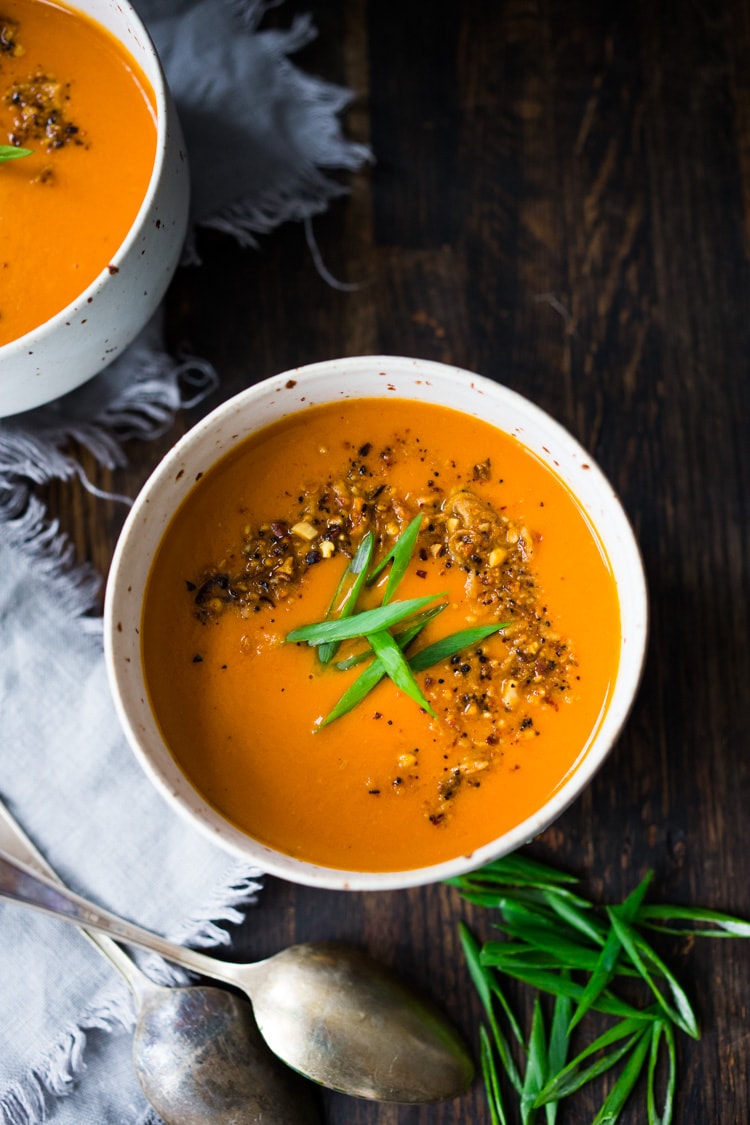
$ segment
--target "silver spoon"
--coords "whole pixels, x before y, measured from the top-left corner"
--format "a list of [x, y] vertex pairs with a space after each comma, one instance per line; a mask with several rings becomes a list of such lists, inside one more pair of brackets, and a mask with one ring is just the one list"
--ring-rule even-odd
[[250, 997], [260, 1032], [272, 1051], [294, 1069], [324, 1086], [360, 1097], [390, 1102], [425, 1103], [453, 1098], [466, 1090], [473, 1076], [473, 1062], [462, 1040], [444, 1016], [360, 952], [329, 943], [309, 943], [291, 947], [261, 962], [241, 964], [225, 962], [171, 942], [94, 905], [0, 852], [0, 897], [58, 916], [76, 925], [101, 931], [123, 942], [148, 949], [196, 973], [236, 986]]
[[[164, 987], [154, 984], [109, 937], [82, 931], [125, 978], [134, 996], [137, 1018], [133, 1045], [134, 1069], [147, 1100], [168, 1125], [238, 1125], [315, 1125], [321, 1121], [302, 1079], [290, 1072], [268, 1049], [258, 1031], [248, 1003], [227, 990], [208, 986]], [[57, 882], [57, 877], [23, 832], [0, 801], [0, 847]]]

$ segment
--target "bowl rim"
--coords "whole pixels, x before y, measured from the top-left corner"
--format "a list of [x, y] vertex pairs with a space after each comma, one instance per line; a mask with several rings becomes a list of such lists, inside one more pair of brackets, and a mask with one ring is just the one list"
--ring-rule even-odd
[[[294, 368], [258, 382], [221, 403], [179, 439], [157, 465], [134, 502], [116, 546], [105, 593], [104, 642], [107, 671], [116, 710], [130, 746], [143, 769], [174, 810], [226, 850], [275, 876], [301, 885], [338, 890], [393, 890], [429, 884], [467, 873], [526, 844], [556, 820], [587, 787], [616, 744], [636, 698], [645, 663], [649, 622], [648, 595], [642, 557], [630, 522], [616, 492], [589, 453], [559, 422], [529, 399], [499, 382], [452, 365], [395, 355], [338, 358]], [[623, 560], [608, 557], [613, 573], [627, 576], [629, 617], [623, 620], [619, 667], [610, 697], [590, 741], [541, 808], [505, 833], [467, 855], [425, 867], [384, 872], [348, 871], [297, 859], [273, 849], [236, 828], [201, 797], [185, 779], [165, 745], [148, 703], [143, 675], [131, 657], [123, 664], [122, 608], [133, 594], [131, 564], [161, 493], [177, 477], [186, 477], [181, 495], [170, 497], [169, 514], [158, 533], [157, 546], [171, 517], [194, 484], [183, 464], [226, 423], [272, 407], [286, 393], [300, 389], [290, 410], [244, 429], [238, 441], [260, 430], [275, 419], [336, 398], [330, 395], [317, 400], [313, 392], [316, 380], [332, 377], [374, 375], [375, 371], [387, 377], [414, 379], [410, 388], [399, 387], [393, 398], [423, 397], [424, 392], [409, 394], [419, 383], [423, 388], [440, 384], [441, 395], [434, 401], [445, 406], [445, 386], [476, 396], [476, 402], [489, 395], [541, 430], [548, 437], [548, 467], [566, 483], [590, 522], [606, 554], [606, 542], [591, 515], [591, 507], [555, 467], [563, 453], [585, 469], [586, 490], [605, 504]], [[167, 777], [141, 743], [138, 721], [130, 712], [122, 693], [133, 679], [142, 705], [149, 713], [152, 731], [172, 766]], [[342, 387], [340, 398], [373, 398], [371, 390], [361, 392]], [[211, 466], [228, 452], [228, 446], [216, 454], [216, 441]], [[516, 425], [512, 431], [520, 437], [525, 427]], [[622, 577], [618, 582], [622, 615]], [[175, 784], [176, 774], [185, 784]], [[140, 628], [140, 599], [137, 624]]]
[[133, 37], [143, 49], [148, 59], [149, 73], [144, 62], [136, 58], [129, 44], [105, 26], [100, 18], [92, 13], [93, 0], [64, 0], [63, 7], [73, 14], [82, 13], [108, 35], [115, 39], [128, 56], [133, 57], [153, 92], [156, 141], [153, 167], [147, 188], [138, 210], [124, 238], [100, 272], [73, 300], [49, 318], [22, 335], [0, 345], [0, 363], [12, 359], [66, 324], [80, 309], [96, 297], [111, 276], [110, 266], [120, 266], [140, 234], [162, 177], [168, 152], [169, 91], [162, 63], [147, 27], [129, 0], [118, 0], [114, 3], [103, 0], [101, 5], [117, 10], [124, 20], [129, 22]]

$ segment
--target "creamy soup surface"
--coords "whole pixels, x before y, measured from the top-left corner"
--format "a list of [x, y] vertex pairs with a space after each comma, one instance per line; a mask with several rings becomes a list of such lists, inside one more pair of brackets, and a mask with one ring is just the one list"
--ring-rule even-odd
[[[181, 769], [207, 801], [238, 827], [271, 847], [317, 864], [360, 872], [417, 869], [471, 853], [532, 815], [574, 770], [602, 719], [616, 674], [621, 633], [618, 601], [609, 563], [576, 500], [563, 483], [515, 439], [476, 419], [441, 407], [406, 401], [364, 399], [316, 407], [274, 425], [239, 446], [197, 482], [168, 527], [151, 569], [142, 619], [143, 658], [151, 704], [167, 744]], [[495, 633], [412, 675], [430, 710], [419, 705], [387, 675], [346, 714], [324, 724], [349, 687], [374, 660], [366, 640], [346, 640], [325, 664], [311, 644], [286, 640], [293, 630], [338, 614], [337, 587], [367, 533], [373, 536], [371, 571], [422, 513], [411, 561], [389, 604], [430, 595], [441, 608], [403, 650], [408, 661], [441, 639], [475, 626], [502, 626]], [[381, 606], [390, 566], [361, 593], [355, 612]], [[390, 628], [397, 641], [413, 618]]]

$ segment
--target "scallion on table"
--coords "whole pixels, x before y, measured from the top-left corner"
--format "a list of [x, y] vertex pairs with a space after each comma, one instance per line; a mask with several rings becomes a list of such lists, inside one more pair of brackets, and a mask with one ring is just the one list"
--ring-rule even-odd
[[[492, 1125], [554, 1125], [559, 1105], [610, 1071], [615, 1074], [591, 1125], [613, 1125], [644, 1077], [645, 1101], [642, 1120], [650, 1125], [669, 1125], [673, 1120], [677, 1077], [676, 1030], [698, 1039], [698, 1022], [686, 992], [644, 935], [648, 931], [681, 936], [750, 937], [750, 922], [713, 910], [652, 904], [645, 901], [652, 879], [651, 871], [620, 905], [598, 907], [574, 891], [575, 877], [515, 853], [464, 876], [449, 880], [467, 902], [492, 911], [493, 926], [503, 937], [480, 944], [463, 922], [460, 927], [461, 945], [487, 1021], [479, 1034], [480, 1064]], [[533, 989], [531, 1029], [526, 1037], [505, 992], [505, 977]], [[545, 994], [553, 998], [548, 1020], [542, 999]], [[631, 997], [633, 985], [638, 984], [642, 999]], [[517, 1113], [508, 1113], [511, 1099]], [[599, 1032], [602, 1019], [610, 1025]]]

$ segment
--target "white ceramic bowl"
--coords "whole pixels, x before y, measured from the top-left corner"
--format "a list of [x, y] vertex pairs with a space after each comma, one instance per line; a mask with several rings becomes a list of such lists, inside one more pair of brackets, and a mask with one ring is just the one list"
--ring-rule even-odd
[[181, 130], [157, 53], [144, 26], [130, 4], [122, 0], [68, 0], [68, 6], [85, 14], [106, 28], [138, 63], [153, 89], [156, 107], [157, 137], [155, 161], [145, 198], [124, 241], [100, 275], [70, 305], [31, 332], [0, 347], [0, 417], [16, 414], [50, 401], [74, 389], [102, 370], [132, 341], [157, 308], [178, 265], [187, 227], [189, 196], [189, 176]]
[[[118, 713], [134, 752], [149, 776], [172, 805], [218, 843], [280, 877], [303, 884], [338, 889], [391, 889], [427, 883], [459, 874], [513, 851], [545, 829], [583, 790], [603, 762], [621, 731], [639, 685], [647, 638], [647, 595], [642, 563], [632, 530], [613, 489], [580, 445], [563, 428], [532, 403], [503, 386], [461, 370], [422, 360], [382, 356], [334, 360], [289, 371], [250, 388], [216, 409], [178, 442], [157, 468], [136, 500], [117, 546], [106, 593], [105, 648], [110, 679]], [[613, 569], [621, 608], [622, 632], [619, 669], [610, 702], [599, 728], [577, 766], [549, 800], [529, 819], [470, 855], [426, 868], [382, 873], [331, 870], [281, 854], [252, 839], [220, 816], [191, 786], [174, 761], [162, 739], [148, 702], [141, 661], [140, 630], [143, 594], [151, 562], [167, 524], [197, 478], [240, 441], [274, 421], [317, 404], [355, 397], [379, 397], [387, 404], [398, 397], [441, 404], [481, 418], [514, 435], [570, 487], [598, 534]]]

